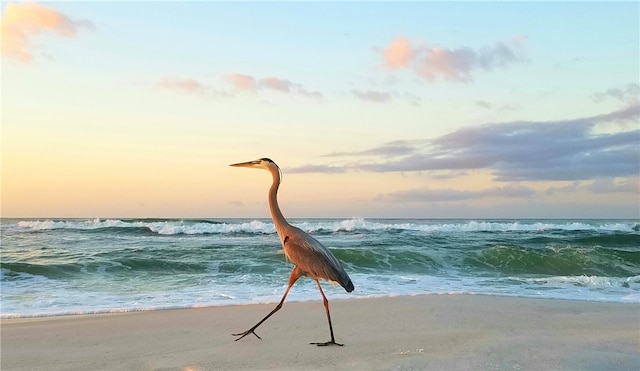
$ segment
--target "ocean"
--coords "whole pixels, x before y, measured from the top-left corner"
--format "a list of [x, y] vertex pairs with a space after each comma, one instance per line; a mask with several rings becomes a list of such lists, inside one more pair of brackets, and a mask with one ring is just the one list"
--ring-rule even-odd
[[[278, 302], [285, 288], [292, 265], [286, 261], [272, 222], [268, 219], [47, 219], [2, 219], [0, 225], [1, 239], [0, 272], [0, 316], [5, 318], [83, 314]], [[475, 294], [611, 302], [640, 303], [640, 222], [636, 220], [493, 220], [354, 219], [294, 219], [289, 222], [308, 232], [330, 249], [343, 264], [355, 285], [355, 292], [347, 293], [338, 285], [322, 284], [329, 299], [430, 294], [436, 295]], [[313, 280], [303, 277], [293, 287], [286, 301], [321, 300]]]

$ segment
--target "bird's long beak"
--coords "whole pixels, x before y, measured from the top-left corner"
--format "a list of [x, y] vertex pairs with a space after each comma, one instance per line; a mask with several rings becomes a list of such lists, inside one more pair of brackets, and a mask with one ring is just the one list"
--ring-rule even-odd
[[255, 165], [256, 165], [257, 162], [255, 161], [249, 161], [247, 162], [237, 163], [229, 165], [229, 166], [238, 167], [251, 167]]

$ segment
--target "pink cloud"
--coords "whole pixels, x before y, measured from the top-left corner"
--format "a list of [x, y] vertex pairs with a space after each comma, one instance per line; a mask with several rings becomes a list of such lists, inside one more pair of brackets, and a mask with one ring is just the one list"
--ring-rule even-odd
[[382, 56], [384, 60], [386, 66], [392, 68], [398, 68], [407, 67], [411, 59], [412, 55], [412, 48], [408, 39], [402, 36], [397, 36], [382, 52]]
[[225, 74], [224, 79], [236, 89], [242, 91], [248, 91], [255, 92], [267, 90], [272, 90], [290, 95], [296, 95], [309, 98], [320, 99], [323, 97], [322, 93], [315, 91], [310, 91], [300, 84], [294, 83], [289, 80], [272, 76], [271, 77], [259, 78], [249, 75], [238, 73]]
[[3, 56], [16, 59], [26, 63], [33, 60], [33, 48], [31, 40], [35, 35], [46, 33], [53, 33], [65, 37], [72, 37], [76, 36], [80, 28], [94, 28], [93, 24], [89, 21], [82, 20], [78, 21], [73, 20], [51, 8], [39, 4], [34, 2], [22, 2], [18, 3], [7, 3], [4, 9], [1, 22], [1, 34], [2, 46], [1, 51]]
[[224, 76], [224, 79], [234, 87], [239, 90], [250, 91], [254, 91], [257, 87], [256, 80], [253, 76], [237, 73], [231, 73]]
[[209, 89], [206, 85], [196, 80], [188, 78], [184, 79], [168, 77], [164, 77], [155, 85], [159, 88], [171, 90], [176, 90], [193, 94], [205, 94]]
[[433, 48], [424, 52], [422, 58], [416, 61], [416, 71], [418, 75], [429, 81], [434, 81], [439, 75], [448, 80], [463, 81], [471, 81], [470, 73], [475, 62], [475, 55], [473, 51], [469, 49], [460, 49], [454, 50], [439, 48]]
[[311, 98], [320, 100], [323, 96], [321, 92], [307, 90], [302, 85], [294, 83], [288, 80], [275, 77], [270, 77], [259, 79], [250, 75], [238, 73], [230, 73], [222, 76], [223, 80], [236, 90], [232, 91], [212, 85], [197, 79], [189, 78], [179, 78], [167, 76], [163, 77], [154, 84], [155, 88], [169, 90], [178, 91], [183, 93], [200, 95], [208, 97], [221, 97], [226, 98], [231, 97], [238, 93], [247, 92], [258, 94], [258, 93], [271, 90], [291, 96], [298, 96], [306, 98]]
[[422, 78], [430, 82], [434, 81], [439, 78], [450, 81], [469, 82], [473, 80], [472, 75], [478, 70], [489, 71], [499, 67], [505, 68], [512, 64], [525, 62], [522, 49], [526, 39], [526, 35], [519, 35], [507, 42], [497, 42], [491, 46], [481, 48], [477, 50], [467, 47], [453, 49], [445, 47], [429, 47], [412, 45], [409, 40], [402, 36], [396, 37], [381, 53], [384, 66], [393, 69], [409, 69]]

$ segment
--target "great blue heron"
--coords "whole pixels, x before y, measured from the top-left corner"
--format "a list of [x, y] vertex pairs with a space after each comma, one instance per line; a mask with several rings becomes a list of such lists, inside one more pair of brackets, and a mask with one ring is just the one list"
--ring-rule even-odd
[[233, 164], [229, 166], [254, 168], [267, 170], [272, 174], [273, 182], [268, 195], [269, 206], [273, 222], [283, 248], [285, 255], [294, 265], [290, 275], [287, 287], [279, 303], [269, 314], [248, 330], [243, 332], [231, 335], [240, 336], [236, 341], [251, 333], [261, 340], [254, 330], [281, 308], [293, 284], [302, 276], [307, 276], [314, 280], [322, 296], [330, 330], [331, 340], [323, 343], [311, 343], [319, 346], [334, 345], [344, 345], [335, 342], [328, 302], [319, 282], [320, 279], [338, 283], [348, 292], [354, 291], [354, 286], [351, 280], [336, 258], [328, 249], [315, 239], [300, 229], [289, 224], [281, 213], [277, 200], [277, 193], [281, 180], [280, 169], [273, 161], [267, 158]]

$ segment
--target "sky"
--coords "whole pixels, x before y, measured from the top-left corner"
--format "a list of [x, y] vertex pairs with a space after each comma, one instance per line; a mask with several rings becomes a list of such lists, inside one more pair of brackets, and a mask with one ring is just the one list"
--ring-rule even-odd
[[227, 166], [268, 156], [282, 168], [279, 202], [286, 217], [393, 218], [640, 218], [640, 2], [297, 2], [62, 2], [2, 1], [1, 134], [1, 217], [35, 218], [255, 218], [268, 217], [267, 194], [272, 178], [264, 171]]

